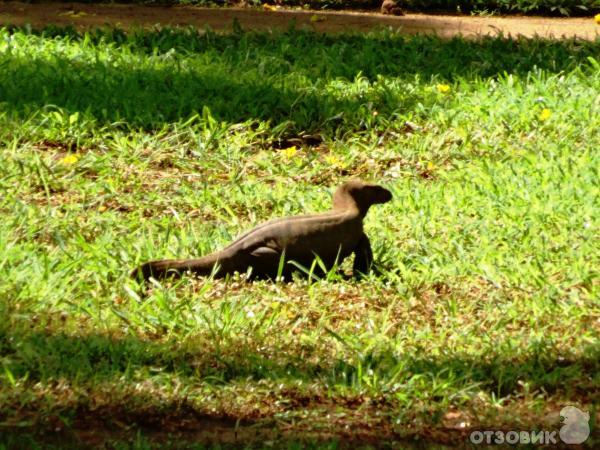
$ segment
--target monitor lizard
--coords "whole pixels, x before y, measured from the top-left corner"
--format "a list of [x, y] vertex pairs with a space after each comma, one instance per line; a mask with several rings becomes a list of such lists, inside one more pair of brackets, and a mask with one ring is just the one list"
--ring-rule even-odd
[[[171, 259], [148, 261], [131, 272], [131, 277], [162, 278], [181, 275], [188, 272], [203, 276], [222, 277], [235, 272], [246, 273], [251, 268], [250, 276], [254, 278], [275, 278], [280, 275], [287, 279], [298, 267], [288, 262], [293, 261], [306, 268], [310, 268], [317, 254], [328, 270], [354, 252], [353, 275], [358, 277], [369, 272], [373, 258], [370, 242], [363, 230], [363, 220], [371, 205], [389, 202], [392, 198], [391, 192], [380, 186], [357, 180], [351, 180], [340, 186], [333, 195], [333, 207], [330, 211], [318, 214], [291, 216], [270, 221], [259, 225], [241, 236], [221, 250], [196, 259]], [[285, 262], [280, 271], [280, 261]]]

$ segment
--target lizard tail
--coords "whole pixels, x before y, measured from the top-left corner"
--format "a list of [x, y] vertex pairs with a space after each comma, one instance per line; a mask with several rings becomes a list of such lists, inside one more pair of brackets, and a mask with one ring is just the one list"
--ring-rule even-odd
[[[145, 281], [152, 277], [157, 279], [171, 277], [178, 278], [187, 271], [191, 272], [201, 276], [210, 276], [215, 270], [215, 265], [219, 265], [218, 254], [212, 254], [196, 259], [180, 260], [170, 259], [149, 261], [141, 265], [133, 270], [130, 275], [133, 279], [141, 276]], [[221, 274], [222, 268], [218, 267], [215, 275]]]

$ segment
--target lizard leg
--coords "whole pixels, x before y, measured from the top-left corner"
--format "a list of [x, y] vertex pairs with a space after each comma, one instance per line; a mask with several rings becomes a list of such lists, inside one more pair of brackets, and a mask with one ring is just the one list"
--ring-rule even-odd
[[370, 271], [373, 260], [373, 255], [369, 239], [368, 238], [365, 233], [363, 233], [354, 251], [355, 257], [353, 265], [353, 273], [356, 278], [366, 274]]

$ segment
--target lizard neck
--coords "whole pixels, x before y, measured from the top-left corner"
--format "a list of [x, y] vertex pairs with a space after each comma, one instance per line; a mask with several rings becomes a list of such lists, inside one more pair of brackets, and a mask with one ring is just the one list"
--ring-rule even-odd
[[338, 190], [335, 193], [333, 197], [333, 210], [338, 211], [345, 211], [350, 213], [354, 213], [362, 218], [366, 217], [370, 205], [361, 205], [351, 196], [347, 192]]

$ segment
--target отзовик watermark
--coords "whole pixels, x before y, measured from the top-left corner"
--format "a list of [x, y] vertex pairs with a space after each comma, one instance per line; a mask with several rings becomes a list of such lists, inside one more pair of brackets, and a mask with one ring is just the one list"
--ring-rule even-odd
[[489, 430], [483, 431], [473, 431], [469, 438], [471, 443], [476, 444], [531, 444], [548, 445], [557, 444], [559, 440], [567, 444], [582, 444], [589, 436], [590, 432], [589, 421], [590, 417], [588, 412], [585, 412], [573, 406], [566, 406], [560, 411], [560, 415], [562, 424], [560, 431], [493, 431]]

